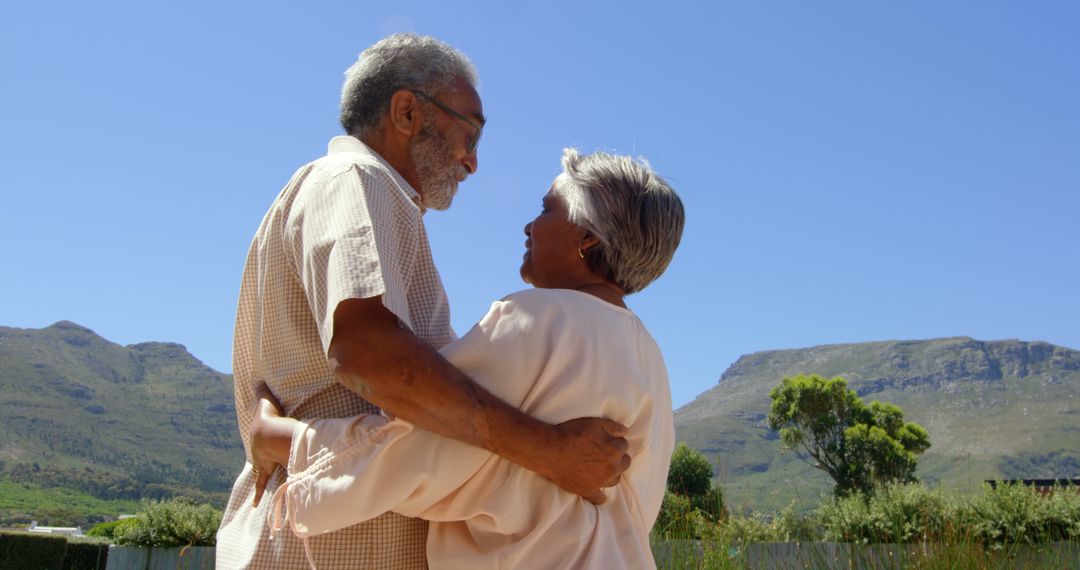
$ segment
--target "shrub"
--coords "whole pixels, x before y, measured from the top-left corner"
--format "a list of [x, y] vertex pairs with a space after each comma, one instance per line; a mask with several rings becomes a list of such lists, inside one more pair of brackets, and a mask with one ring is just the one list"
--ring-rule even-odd
[[68, 545], [66, 537], [39, 533], [0, 532], [0, 568], [9, 569], [37, 569], [60, 568]]
[[877, 494], [871, 496], [860, 493], [823, 503], [819, 510], [826, 539], [835, 541], [872, 543], [891, 542], [978, 542], [987, 546], [1026, 543], [1031, 544], [1080, 539], [1080, 492], [1074, 489], [1062, 488], [1045, 497], [1033, 488], [1019, 485], [1002, 485], [995, 489], [985, 486], [982, 493], [970, 497], [956, 496], [946, 498], [941, 492], [930, 490], [918, 483], [883, 487]]
[[774, 542], [779, 540], [770, 523], [770, 519], [761, 512], [755, 511], [744, 515], [733, 515], [728, 518], [723, 525], [718, 525], [713, 528], [709, 538], [714, 541], [731, 545], [761, 542]]
[[724, 506], [723, 493], [722, 489], [717, 486], [712, 486], [702, 495], [689, 497], [690, 503], [693, 508], [699, 511], [708, 520], [715, 523], [723, 520], [728, 516]]
[[900, 484], [882, 487], [877, 493], [870, 495], [859, 492], [823, 503], [819, 510], [826, 539], [844, 542], [883, 543], [906, 543], [940, 539], [953, 510], [940, 492], [930, 490], [920, 484]]
[[823, 535], [820, 518], [814, 514], [801, 512], [797, 509], [797, 502], [793, 500], [790, 504], [774, 517], [772, 524], [777, 534], [777, 540], [784, 542], [800, 542], [821, 540]]
[[667, 483], [667, 491], [654, 529], [662, 537], [683, 539], [700, 538], [708, 524], [723, 520], [726, 516], [722, 489], [711, 485], [712, 466], [702, 454], [681, 441], [676, 447], [672, 454]]
[[711, 483], [712, 467], [708, 460], [698, 451], [690, 447], [685, 442], [679, 442], [672, 454], [666, 489], [674, 493], [692, 496], [704, 496], [709, 492]]
[[996, 488], [984, 487], [984, 492], [957, 509], [956, 518], [969, 528], [974, 536], [986, 544], [1037, 543], [1080, 539], [1080, 491], [1069, 488], [1058, 488], [1049, 496], [1044, 496], [1031, 487], [1019, 485], [1000, 485]]
[[715, 526], [709, 539], [732, 545], [766, 542], [798, 542], [820, 539], [819, 523], [813, 515], [799, 513], [796, 509], [796, 505], [794, 501], [780, 512], [770, 516], [755, 511], [745, 515], [734, 514], [730, 516], [721, 524]]
[[86, 533], [86, 536], [91, 537], [96, 537], [110, 539], [114, 539], [117, 533], [117, 529], [127, 521], [131, 519], [110, 521], [99, 523], [90, 528]]
[[665, 539], [699, 539], [702, 528], [705, 524], [704, 516], [693, 506], [689, 497], [666, 491], [662, 505], [653, 529], [653, 533]]
[[146, 502], [144, 511], [131, 519], [127, 519], [114, 528], [114, 537], [116, 544], [123, 545], [166, 547], [193, 546], [214, 546], [216, 542], [216, 533], [223, 513], [208, 505], [199, 505], [182, 498], [166, 500]]

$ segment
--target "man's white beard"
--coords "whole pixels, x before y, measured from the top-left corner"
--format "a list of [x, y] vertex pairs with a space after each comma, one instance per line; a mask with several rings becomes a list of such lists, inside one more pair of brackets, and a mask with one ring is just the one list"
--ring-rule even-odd
[[432, 123], [423, 126], [418, 141], [411, 146], [410, 153], [417, 172], [419, 188], [415, 189], [421, 194], [421, 201], [425, 207], [441, 211], [449, 208], [457, 190], [458, 180], [468, 174], [464, 166], [454, 160], [452, 150], [446, 136], [438, 131]]

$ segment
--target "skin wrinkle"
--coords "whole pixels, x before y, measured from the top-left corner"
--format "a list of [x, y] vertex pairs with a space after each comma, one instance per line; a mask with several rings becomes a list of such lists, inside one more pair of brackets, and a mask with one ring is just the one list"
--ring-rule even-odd
[[[390, 371], [391, 382], [368, 383], [359, 373], [351, 373], [344, 370], [340, 363], [338, 368], [340, 376], [347, 378], [346, 388], [362, 390], [365, 399], [394, 415], [399, 415], [394, 411], [407, 407], [412, 401], [412, 390], [420, 378], [445, 375], [458, 371], [441, 359], [421, 359], [415, 350], [396, 354], [386, 351], [368, 351], [370, 358], [364, 358], [350, 364], [354, 367], [369, 370], [381, 370]], [[461, 388], [465, 391], [465, 402], [470, 410], [466, 413], [477, 425], [477, 432], [482, 437], [491, 437], [493, 433], [491, 426], [482, 420], [486, 419], [485, 407], [475, 385], [471, 383], [464, 383]], [[452, 401], [448, 398], [439, 397], [437, 403], [441, 405]], [[406, 329], [397, 326], [396, 331], [402, 334], [412, 334]], [[420, 367], [415, 365], [420, 360]]]

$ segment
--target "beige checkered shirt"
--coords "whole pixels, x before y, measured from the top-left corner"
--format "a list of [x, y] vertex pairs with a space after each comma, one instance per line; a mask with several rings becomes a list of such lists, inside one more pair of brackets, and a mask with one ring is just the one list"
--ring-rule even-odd
[[[253, 239], [243, 274], [235, 327], [233, 367], [239, 429], [247, 449], [256, 382], [265, 380], [292, 418], [333, 418], [375, 412], [379, 409], [337, 384], [326, 359], [333, 328], [333, 311], [345, 299], [381, 296], [384, 304], [423, 341], [438, 349], [454, 340], [447, 298], [432, 260], [417, 192], [384, 160], [356, 138], [342, 136], [330, 140], [328, 155], [300, 168], [273, 203]], [[317, 569], [426, 569], [425, 546], [427, 522], [390, 513], [374, 520], [308, 540]], [[283, 478], [281, 468], [272, 476], [260, 508], [252, 509], [254, 482], [248, 462], [236, 480], [219, 532], [216, 556], [218, 568], [307, 568], [303, 544], [289, 532], [270, 539], [266, 516], [271, 495]]]

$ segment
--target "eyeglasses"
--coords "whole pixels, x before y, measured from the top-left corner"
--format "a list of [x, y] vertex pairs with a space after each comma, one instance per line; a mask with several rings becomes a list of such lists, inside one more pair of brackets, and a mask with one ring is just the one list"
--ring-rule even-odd
[[467, 152], [470, 154], [476, 150], [483, 131], [483, 125], [456, 111], [437, 99], [419, 90], [411, 90], [414, 94], [434, 104], [447, 114], [456, 118], [466, 123], [477, 130], [467, 144]]

